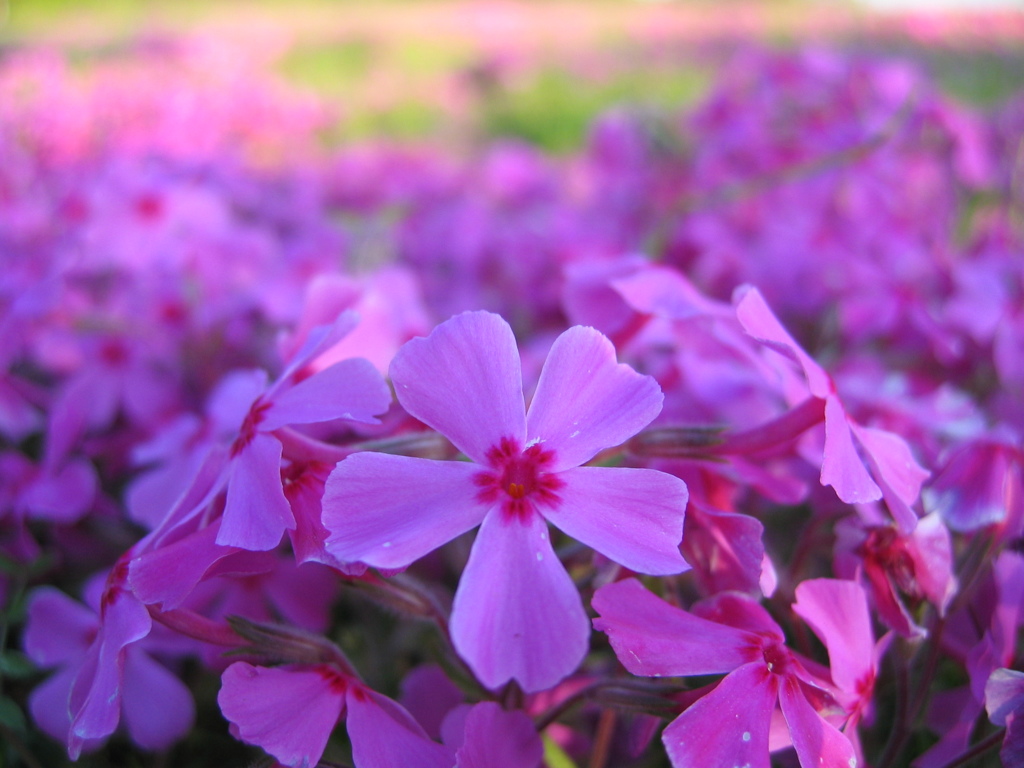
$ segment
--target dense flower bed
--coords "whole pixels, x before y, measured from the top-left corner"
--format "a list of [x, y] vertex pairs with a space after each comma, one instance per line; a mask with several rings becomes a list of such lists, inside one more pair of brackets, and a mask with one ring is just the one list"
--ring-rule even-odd
[[227, 764], [227, 733], [287, 766], [562, 768], [569, 766], [769, 766], [951, 766], [1000, 747], [1005, 765], [1024, 765], [1024, 672], [1015, 671], [1024, 594], [1021, 432], [1024, 428], [1023, 100], [984, 115], [948, 102], [913, 65], [817, 51], [739, 53], [696, 108], [672, 118], [619, 110], [600, 117], [580, 153], [555, 160], [524, 144], [495, 141], [466, 157], [401, 146], [318, 149], [328, 112], [208, 45], [163, 46], [77, 72], [53, 55], [11, 54], [0, 67], [0, 605], [0, 726], [5, 760], [39, 766], [59, 759], [45, 732], [83, 763], [170, 749], [172, 764]]

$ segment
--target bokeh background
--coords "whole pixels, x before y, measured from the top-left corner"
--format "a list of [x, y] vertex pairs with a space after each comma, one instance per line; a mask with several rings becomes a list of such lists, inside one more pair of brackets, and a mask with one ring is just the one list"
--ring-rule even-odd
[[324, 141], [391, 140], [463, 144], [498, 137], [517, 137], [559, 154], [579, 148], [595, 115], [618, 103], [655, 111], [682, 108], [698, 99], [723, 61], [739, 46], [758, 44], [788, 47], [807, 44], [907, 56], [921, 61], [949, 94], [973, 105], [997, 104], [1024, 84], [1024, 0], [780, 0], [771, 3], [746, 0], [559, 0], [527, 2], [508, 0], [125, 0], [8, 0], [0, 5], [0, 45], [5, 52], [42, 47], [58, 51], [80, 72], [186, 38], [220, 50], [221, 67], [262, 68], [322, 101], [333, 113]]

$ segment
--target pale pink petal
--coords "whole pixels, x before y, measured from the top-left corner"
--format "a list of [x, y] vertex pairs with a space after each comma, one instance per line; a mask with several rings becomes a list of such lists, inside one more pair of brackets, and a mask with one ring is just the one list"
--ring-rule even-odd
[[646, 589], [634, 578], [602, 586], [594, 595], [592, 605], [599, 615], [594, 621], [595, 629], [606, 632], [621, 663], [633, 674], [647, 677], [699, 675], [728, 672], [752, 660], [748, 649], [757, 645], [757, 637], [747, 632], [697, 617], [665, 602]]
[[996, 725], [1003, 726], [1009, 716], [1020, 717], [1024, 706], [1024, 672], [1003, 668], [999, 668], [992, 672], [987, 681], [984, 690], [985, 706], [991, 722]]
[[853, 744], [836, 728], [827, 722], [811, 707], [801, 689], [799, 681], [794, 677], [787, 676], [780, 687], [779, 698], [801, 766], [805, 768], [856, 768], [857, 762]]
[[796, 600], [792, 609], [806, 621], [828, 650], [833, 682], [841, 689], [850, 692], [857, 692], [860, 681], [867, 683], [874, 674], [874, 640], [866, 593], [857, 582], [831, 579], [813, 579], [801, 582], [795, 590]]
[[428, 337], [412, 339], [397, 352], [391, 365], [390, 372], [398, 400], [411, 415], [443, 434], [476, 463], [485, 464], [487, 451], [505, 437], [513, 439], [521, 445], [525, 442], [526, 426], [519, 353], [511, 328], [499, 315], [479, 311], [460, 314], [436, 327]]
[[749, 286], [740, 286], [734, 295], [737, 317], [744, 328], [751, 336], [793, 361], [799, 364], [806, 378], [811, 393], [816, 397], [824, 399], [833, 393], [834, 389], [830, 378], [817, 362], [812, 359], [793, 338], [776, 317], [757, 288]]
[[38, 665], [49, 667], [69, 661], [81, 659], [92, 642], [99, 627], [99, 619], [93, 611], [53, 587], [43, 586], [32, 591], [27, 610], [27, 623], [23, 638], [23, 647], [28, 656]]
[[347, 694], [347, 729], [352, 744], [354, 764], [360, 768], [452, 768], [455, 758], [451, 749], [431, 741], [423, 730], [409, 714], [396, 703], [377, 693], [354, 685]]
[[592, 328], [577, 326], [562, 333], [555, 341], [544, 364], [527, 419], [527, 435], [530, 441], [539, 441], [543, 447], [556, 453], [551, 471], [559, 471], [585, 463], [603, 449], [617, 446], [647, 426], [661, 411], [663, 395], [659, 386], [652, 377], [641, 375], [627, 365], [617, 363], [615, 349], [607, 338]]
[[263, 551], [275, 548], [280, 543], [284, 530], [295, 528], [295, 521], [283, 490], [280, 476], [282, 447], [278, 440], [268, 435], [257, 433], [246, 447], [232, 460], [222, 521], [216, 540], [217, 545], [234, 546], [254, 551]]
[[841, 500], [850, 504], [879, 500], [882, 496], [881, 490], [870, 476], [853, 442], [853, 434], [844, 409], [837, 397], [831, 396], [826, 399], [825, 416], [825, 429], [826, 435], [820, 481], [823, 486], [832, 486]]
[[404, 567], [445, 543], [478, 525], [487, 510], [476, 499], [477, 488], [472, 479], [480, 468], [468, 462], [448, 462], [367, 452], [354, 454], [341, 462], [328, 478], [323, 499], [323, 522], [330, 534], [324, 546], [331, 555], [344, 562], [360, 561], [375, 567], [388, 568]]
[[162, 750], [168, 748], [187, 734], [194, 722], [195, 708], [190, 691], [180, 679], [136, 646], [127, 648], [124, 667], [123, 704], [125, 724], [132, 739], [138, 746], [148, 750]]
[[514, 678], [527, 693], [550, 688], [575, 670], [582, 661], [589, 644], [589, 624], [577, 589], [552, 549], [546, 522], [537, 514], [525, 519], [506, 516], [496, 509], [485, 517], [475, 542], [455, 596], [451, 619], [451, 634], [456, 649], [485, 686], [495, 689]]
[[317, 423], [340, 418], [363, 423], [380, 423], [376, 416], [385, 412], [391, 404], [390, 389], [372, 364], [360, 357], [341, 361], [309, 377], [275, 397], [259, 426], [260, 430], [269, 431], [291, 424]]
[[769, 729], [778, 691], [778, 677], [768, 672], [763, 662], [741, 666], [727, 676], [711, 691], [687, 709], [664, 730], [662, 740], [674, 768], [701, 768], [715, 766], [748, 766], [752, 768], [769, 768]]
[[543, 756], [543, 745], [530, 717], [521, 711], [505, 711], [495, 702], [482, 702], [472, 707], [465, 719], [465, 737], [456, 754], [456, 768], [537, 768]]
[[560, 473], [559, 477], [566, 484], [557, 491], [562, 503], [543, 510], [547, 518], [564, 532], [616, 562], [634, 571], [655, 575], [678, 574], [688, 568], [679, 550], [688, 495], [686, 486], [679, 478], [655, 470], [622, 468], [580, 467]]
[[222, 674], [222, 686], [217, 698], [224, 717], [236, 727], [238, 737], [245, 742], [259, 746], [285, 765], [294, 768], [316, 765], [341, 714], [345, 698], [345, 686], [328, 670], [318, 667], [289, 667], [269, 668], [254, 666], [244, 662], [235, 662]]

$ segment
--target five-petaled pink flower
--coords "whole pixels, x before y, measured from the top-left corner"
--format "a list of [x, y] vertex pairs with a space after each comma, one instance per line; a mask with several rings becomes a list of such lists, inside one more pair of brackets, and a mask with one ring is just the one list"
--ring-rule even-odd
[[524, 406], [519, 355], [512, 329], [500, 316], [485, 312], [466, 312], [438, 326], [428, 337], [411, 340], [397, 354], [389, 370], [400, 402], [411, 415], [447, 436], [472, 462], [448, 462], [373, 453], [358, 453], [342, 461], [328, 479], [322, 508], [329, 553], [343, 561], [360, 561], [377, 568], [401, 568], [476, 526], [481, 526], [455, 596], [450, 628], [455, 647], [486, 686], [497, 687], [514, 678], [527, 692], [547, 689], [577, 668], [588, 648], [589, 624], [578, 591], [550, 545], [547, 522], [633, 571], [657, 575], [678, 573], [688, 568], [679, 551], [687, 492], [685, 484], [674, 476], [644, 468], [580, 467], [604, 449], [618, 445], [650, 423], [661, 410], [662, 394], [655, 380], [617, 362], [611, 341], [592, 328], [574, 326], [556, 339], [545, 362], [528, 412]]

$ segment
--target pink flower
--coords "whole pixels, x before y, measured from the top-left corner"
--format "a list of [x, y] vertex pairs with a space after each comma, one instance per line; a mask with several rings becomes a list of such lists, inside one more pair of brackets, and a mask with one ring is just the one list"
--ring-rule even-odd
[[94, 749], [118, 727], [123, 712], [125, 729], [135, 743], [146, 749], [166, 749], [190, 730], [194, 717], [194, 707], [189, 689], [173, 673], [150, 657], [143, 646], [152, 626], [148, 613], [119, 583], [117, 569], [105, 586], [94, 580], [87, 589], [87, 600], [96, 613], [49, 586], [37, 589], [30, 600], [24, 641], [26, 653], [41, 666], [58, 668], [54, 675], [34, 690], [29, 704], [35, 721], [50, 735], [67, 743], [70, 756], [76, 760], [82, 750]]
[[237, 662], [224, 671], [218, 702], [235, 735], [243, 741], [258, 745], [285, 765], [295, 768], [317, 765], [335, 726], [344, 714], [352, 744], [354, 763], [362, 768], [450, 768], [454, 761], [451, 750], [430, 740], [413, 718], [395, 702], [371, 690], [353, 677], [328, 664], [298, 665], [270, 668]]
[[792, 375], [796, 372], [787, 367], [779, 366], [788, 398], [802, 401], [807, 395], [824, 401], [825, 431], [820, 480], [822, 485], [831, 485], [842, 501], [852, 504], [884, 499], [895, 521], [904, 532], [912, 531], [917, 523], [917, 513], [910, 507], [918, 498], [922, 484], [929, 475], [915, 460], [907, 443], [900, 436], [888, 431], [862, 426], [849, 417], [829, 374], [805, 352], [777, 319], [758, 289], [742, 285], [734, 295], [738, 320], [750, 335], [797, 366], [804, 380], [803, 386]]
[[371, 453], [356, 454], [341, 462], [328, 479], [323, 504], [324, 524], [330, 532], [326, 549], [341, 561], [360, 561], [377, 568], [401, 568], [476, 526], [481, 526], [454, 599], [450, 630], [456, 647], [483, 683], [493, 689], [514, 678], [527, 692], [548, 689], [575, 669], [588, 649], [589, 627], [579, 594], [551, 546], [546, 522], [630, 569], [651, 574], [681, 573], [687, 566], [679, 551], [687, 492], [684, 482], [668, 474], [646, 469], [579, 467], [604, 449], [618, 445], [648, 424], [660, 412], [662, 395], [654, 380], [616, 363], [614, 347], [592, 328], [574, 327], [557, 338], [544, 365], [529, 412], [524, 407], [519, 356], [512, 330], [500, 316], [484, 312], [469, 312], [441, 324], [425, 339], [410, 340], [397, 354], [389, 371], [400, 402], [410, 414], [448, 437], [472, 462], [449, 462]]
[[607, 633], [620, 662], [633, 674], [653, 677], [728, 674], [708, 693], [699, 699], [666, 727], [662, 739], [674, 767], [729, 765], [769, 768], [769, 739], [775, 707], [780, 704], [792, 742], [803, 768], [854, 768], [857, 763], [852, 743], [818, 711], [834, 701], [826, 681], [810, 674], [799, 658], [786, 647], [783, 632], [759, 604], [737, 593], [724, 593], [703, 606], [706, 618], [680, 610], [656, 597], [633, 578], [601, 587], [594, 596], [593, 605], [600, 615], [594, 627]]

